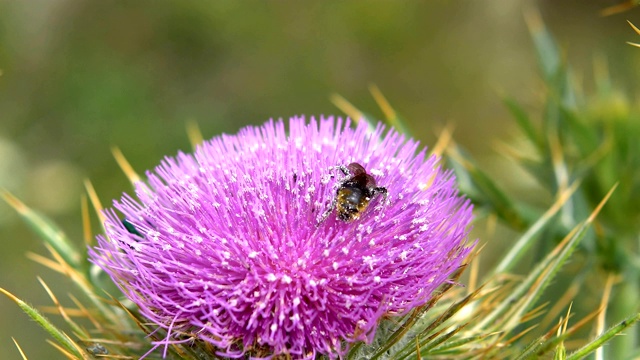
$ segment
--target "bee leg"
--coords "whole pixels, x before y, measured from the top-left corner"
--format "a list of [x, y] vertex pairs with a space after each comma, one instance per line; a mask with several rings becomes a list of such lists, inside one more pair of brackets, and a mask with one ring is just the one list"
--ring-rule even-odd
[[349, 169], [343, 165], [341, 165], [337, 167], [345, 176], [349, 176], [351, 173]]
[[331, 213], [335, 210], [337, 202], [336, 198], [335, 197], [332, 201], [332, 202], [328, 209], [322, 214], [321, 219], [317, 222], [316, 227], [317, 227], [325, 221]]
[[384, 198], [384, 202], [386, 202], [388, 193], [388, 190], [384, 187], [376, 187], [372, 189], [372, 193], [374, 196], [378, 194], [383, 194]]
[[388, 190], [384, 187], [376, 187], [371, 190], [372, 196], [372, 197], [378, 195], [378, 194], [382, 194], [383, 196], [382, 205], [381, 209], [385, 206], [387, 202]]
[[[333, 166], [328, 169], [331, 170], [339, 170], [347, 177], [351, 175], [351, 173], [347, 167], [343, 165], [336, 165], [338, 166]], [[333, 175], [330, 176], [333, 177]]]

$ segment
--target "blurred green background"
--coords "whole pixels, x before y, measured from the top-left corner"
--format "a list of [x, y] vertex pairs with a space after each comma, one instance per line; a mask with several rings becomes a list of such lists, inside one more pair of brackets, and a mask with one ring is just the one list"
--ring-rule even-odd
[[[0, 2], [0, 186], [54, 219], [76, 242], [81, 243], [80, 198], [85, 177], [93, 182], [105, 207], [130, 186], [111, 155], [110, 146], [117, 145], [139, 173], [156, 165], [163, 156], [190, 149], [184, 124], [196, 120], [206, 138], [224, 132], [233, 133], [246, 124], [259, 124], [268, 119], [303, 114], [341, 114], [328, 97], [337, 92], [362, 109], [382, 118], [367, 88], [375, 83], [407, 121], [413, 135], [427, 145], [434, 144], [436, 131], [448, 123], [456, 124], [454, 137], [511, 189], [526, 194], [530, 185], [493, 147], [497, 141], [514, 139], [515, 127], [499, 96], [506, 93], [537, 109], [541, 82], [523, 14], [526, 9], [537, 8], [588, 88], [591, 80], [592, 62], [595, 55], [605, 55], [613, 77], [633, 94], [638, 82], [640, 53], [624, 41], [640, 41], [624, 20], [640, 24], [640, 14], [637, 10], [601, 18], [598, 11], [619, 1], [525, 1], [505, 0], [325, 2], [264, 1], [220, 2], [137, 1], [89, 2], [53, 0]], [[69, 282], [25, 257], [26, 252], [46, 253], [39, 240], [3, 201], [0, 205], [0, 286], [36, 305], [52, 305], [36, 278], [40, 273], [66, 305]], [[10, 338], [15, 336], [31, 359], [63, 359], [45, 340], [45, 333], [4, 296], [0, 300], [0, 347], [7, 358], [20, 358]], [[491, 246], [506, 246], [506, 240], [497, 239]]]

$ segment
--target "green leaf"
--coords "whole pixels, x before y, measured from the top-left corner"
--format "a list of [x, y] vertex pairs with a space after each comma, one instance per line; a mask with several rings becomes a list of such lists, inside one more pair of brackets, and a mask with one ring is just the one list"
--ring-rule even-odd
[[5, 201], [17, 211], [22, 218], [44, 241], [52, 246], [69, 265], [75, 269], [80, 269], [82, 263], [82, 256], [80, 252], [57, 226], [52, 221], [32, 210], [19, 200], [7, 191], [2, 191], [1, 194]]
[[577, 188], [577, 184], [576, 184], [559, 196], [557, 201], [530, 227], [510, 249], [508, 253], [504, 256], [498, 265], [492, 270], [491, 274], [493, 275], [510, 271], [524, 255], [528, 253], [530, 248], [533, 246], [539, 235], [551, 221], [564, 204], [571, 196]]
[[542, 145], [543, 141], [541, 135], [539, 135], [537, 130], [528, 115], [524, 110], [514, 99], [510, 98], [503, 98], [503, 102], [514, 118], [520, 127], [531, 143], [535, 145], [539, 149]]
[[0, 291], [12, 300], [32, 319], [37, 323], [61, 345], [69, 352], [79, 359], [83, 359], [87, 357], [79, 346], [66, 334], [60, 330], [38, 311], [34, 308], [18, 298], [13, 294], [0, 287]]
[[615, 336], [622, 333], [626, 329], [640, 321], [640, 313], [638, 313], [629, 317], [617, 324], [598, 336], [593, 340], [581, 348], [574, 352], [569, 355], [565, 360], [577, 360], [582, 359], [589, 354], [593, 352], [604, 345], [604, 344]]
[[513, 202], [490, 177], [477, 166], [470, 157], [465, 155], [459, 147], [452, 145], [449, 150], [448, 163], [454, 168], [460, 189], [479, 205], [489, 207], [503, 220], [515, 229], [522, 230], [526, 229], [527, 223]]
[[554, 356], [554, 360], [565, 360], [566, 358], [566, 348], [564, 347], [564, 343], [560, 343], [557, 347]]
[[[430, 349], [439, 345], [450, 337], [445, 334], [443, 338], [439, 336], [443, 330], [436, 330], [444, 325], [447, 321], [478, 296], [480, 289], [477, 290], [451, 305], [438, 317], [430, 322], [420, 333], [416, 334], [414, 333], [419, 329], [412, 329], [412, 333], [407, 336], [412, 339], [416, 337], [419, 341], [420, 348], [426, 348]], [[407, 342], [403, 349], [395, 353], [396, 358], [401, 359], [410, 356], [415, 353], [416, 350], [414, 342]], [[453, 336], [459, 329], [449, 335]]]
[[507, 298], [503, 301], [477, 325], [475, 329], [484, 330], [493, 328], [497, 331], [507, 331], [514, 328], [518, 325], [527, 309], [536, 301], [562, 266], [568, 259], [572, 252], [586, 233], [593, 221], [615, 189], [614, 186], [588, 218], [580, 224], [559, 244], [532, 269], [522, 283], [517, 286]]
[[543, 77], [549, 83], [553, 82], [563, 70], [563, 62], [560, 55], [560, 51], [551, 33], [547, 30], [538, 13], [533, 10], [525, 14], [530, 33], [536, 53]]
[[572, 110], [560, 105], [560, 110], [562, 125], [560, 129], [563, 133], [564, 138], [568, 145], [574, 146], [580, 153], [576, 154], [581, 158], [588, 156], [592, 153], [599, 147], [603, 140], [601, 140], [603, 132], [596, 124], [590, 123], [582, 116], [579, 115]]

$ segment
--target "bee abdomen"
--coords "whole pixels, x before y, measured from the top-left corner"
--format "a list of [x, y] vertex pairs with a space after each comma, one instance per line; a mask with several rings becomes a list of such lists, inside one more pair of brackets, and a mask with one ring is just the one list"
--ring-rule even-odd
[[351, 221], [359, 218], [361, 214], [368, 206], [370, 199], [362, 190], [357, 187], [346, 186], [338, 190], [337, 195], [337, 212], [340, 219], [344, 221]]

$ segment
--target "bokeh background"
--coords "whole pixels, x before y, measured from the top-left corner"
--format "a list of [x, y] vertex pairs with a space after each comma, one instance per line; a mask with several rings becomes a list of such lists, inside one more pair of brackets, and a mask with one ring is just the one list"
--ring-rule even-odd
[[[594, 57], [606, 58], [613, 78], [632, 94], [638, 84], [640, 52], [624, 42], [640, 40], [624, 20], [640, 23], [640, 10], [602, 18], [598, 12], [620, 0], [516, 1], [512, 0], [300, 2], [230, 1], [80, 1], [60, 0], [0, 1], [0, 186], [55, 220], [79, 245], [82, 241], [80, 203], [84, 179], [91, 179], [104, 205], [131, 188], [111, 155], [110, 146], [117, 145], [139, 173], [156, 165], [163, 156], [190, 149], [184, 123], [196, 120], [206, 138], [224, 132], [233, 133], [246, 124], [259, 124], [268, 119], [303, 114], [341, 114], [328, 98], [336, 92], [375, 116], [382, 117], [367, 88], [375, 83], [406, 120], [413, 136], [433, 145], [437, 131], [450, 122], [456, 125], [454, 137], [513, 192], [528, 193], [528, 183], [493, 147], [497, 141], [513, 141], [516, 129], [500, 100], [503, 94], [514, 96], [533, 110], [539, 108], [540, 80], [523, 13], [530, 8], [538, 9], [582, 81], [589, 87]], [[69, 282], [26, 258], [25, 252], [46, 253], [40, 241], [3, 201], [0, 205], [0, 286], [37, 305], [52, 304], [35, 277], [40, 274], [66, 304]], [[10, 338], [15, 336], [31, 359], [63, 359], [45, 340], [47, 335], [8, 299], [0, 297], [0, 358], [20, 358]], [[504, 247], [510, 236], [497, 237], [491, 246]]]

